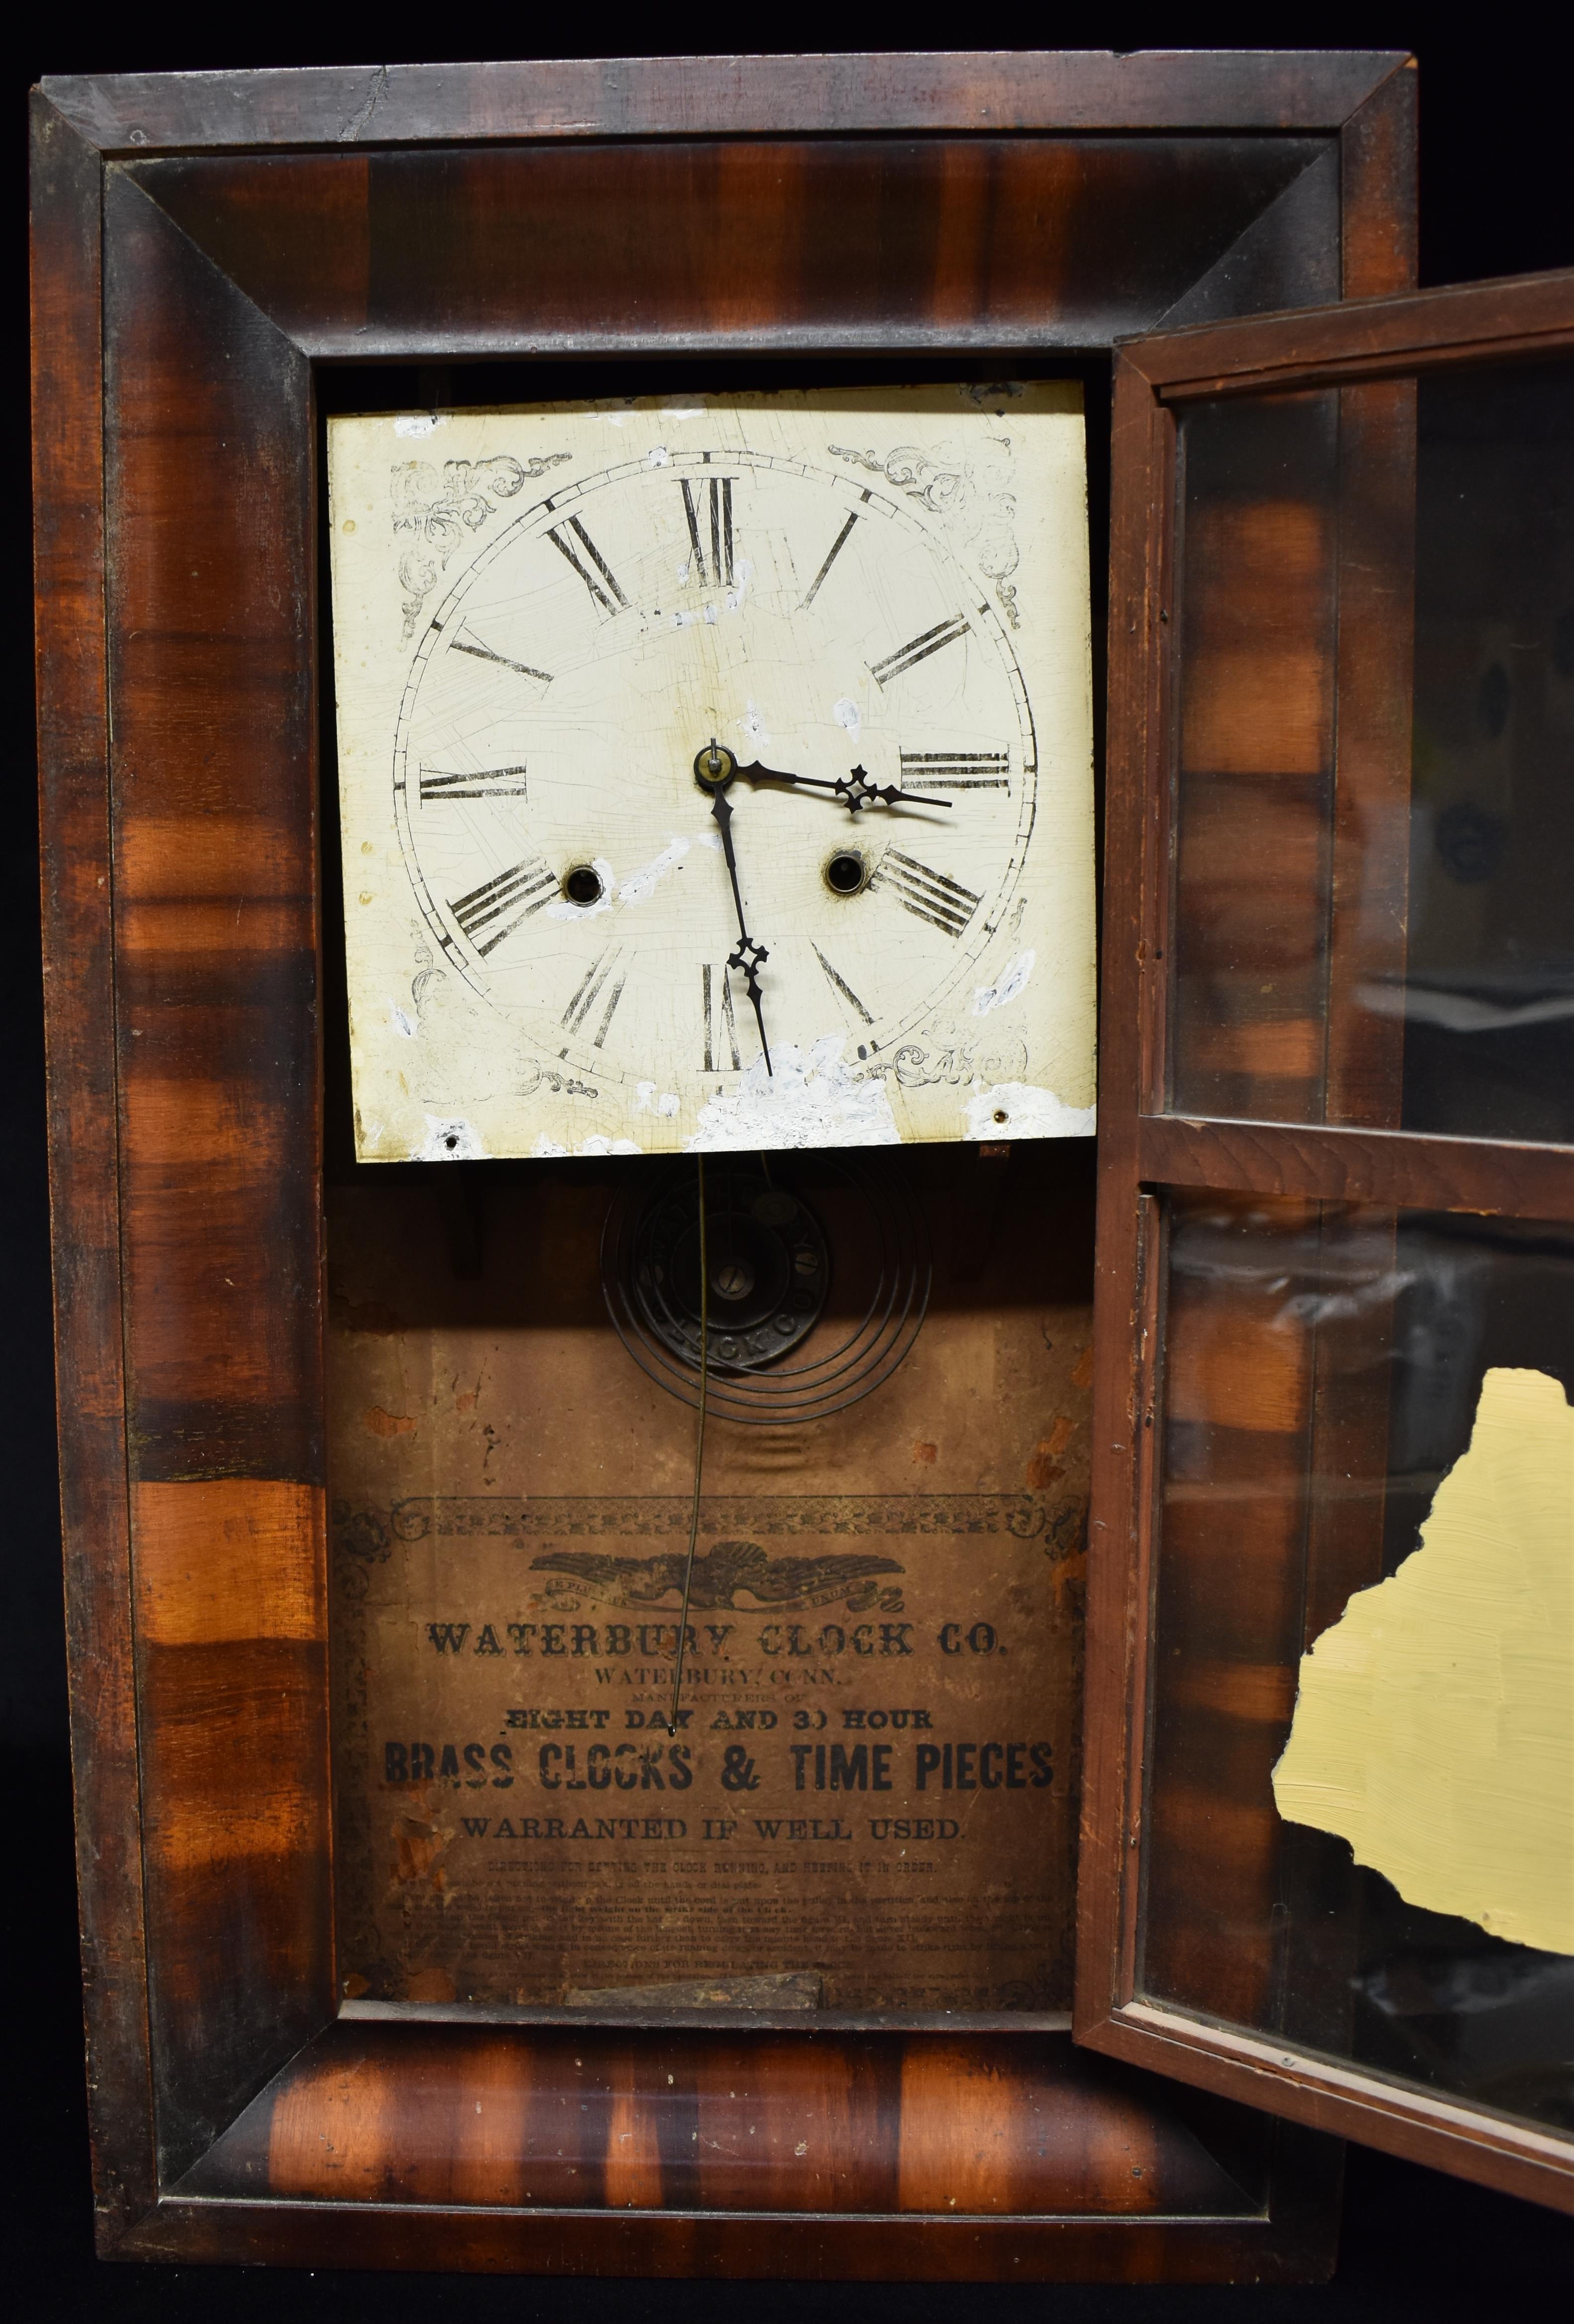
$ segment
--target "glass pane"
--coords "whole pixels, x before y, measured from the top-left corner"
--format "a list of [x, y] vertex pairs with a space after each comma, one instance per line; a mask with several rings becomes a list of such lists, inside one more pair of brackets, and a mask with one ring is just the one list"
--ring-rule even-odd
[[1553, 363], [1498, 366], [1304, 396], [1203, 402], [1182, 416], [1172, 1102], [1182, 1111], [1569, 1142], [1574, 1139], [1574, 922], [1564, 903], [1574, 876], [1574, 368]]
[[1574, 1139], [1574, 918], [1568, 904], [1574, 874], [1574, 369], [1560, 364], [1423, 380], [1420, 386], [1414, 746], [1410, 950], [1405, 993], [1404, 1123], [1421, 1130], [1565, 1141]]
[[1564, 1227], [1211, 1195], [1174, 1201], [1170, 1211], [1165, 1419], [1140, 1987], [1149, 1997], [1574, 2134], [1574, 1232]]
[[1182, 492], [1179, 734], [1180, 823], [1175, 917], [1174, 1082], [1178, 1103], [1192, 1111], [1301, 1121], [1320, 1107], [1328, 919], [1328, 840], [1332, 802], [1338, 394], [1202, 404], [1184, 416], [1180, 435]]

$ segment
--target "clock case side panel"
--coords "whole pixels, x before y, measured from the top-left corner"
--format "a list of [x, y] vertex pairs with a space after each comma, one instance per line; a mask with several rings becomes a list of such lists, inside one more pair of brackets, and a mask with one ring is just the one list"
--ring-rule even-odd
[[[1089, 1718], [1079, 1882], [1078, 2038], [1109, 2053], [1532, 2200], [1574, 2207], [1574, 2158], [1568, 2143], [1520, 2118], [1346, 2061], [1328, 2029], [1261, 2034], [1242, 1992], [1203, 2009], [1155, 2005], [1142, 1991], [1139, 1935], [1157, 1904], [1143, 1893], [1144, 1825], [1154, 1812], [1153, 1661], [1157, 1610], [1157, 1439], [1162, 1413], [1162, 1199], [1166, 1188], [1554, 1221], [1574, 1216], [1574, 1163], [1565, 1148], [1413, 1134], [1398, 1128], [1398, 1056], [1362, 1029], [1351, 997], [1354, 931], [1340, 928], [1341, 858], [1352, 817], [1410, 807], [1410, 525], [1395, 521], [1404, 491], [1414, 506], [1414, 383], [1466, 365], [1563, 353], [1574, 343], [1574, 276], [1563, 273], [1370, 299], [1350, 307], [1251, 318], [1128, 346], [1117, 362], [1116, 507], [1111, 578], [1110, 897], [1120, 903], [1122, 942], [1106, 945], [1106, 1022], [1142, 1021], [1125, 1057], [1131, 1133], [1124, 1153], [1104, 1133], [1099, 1298], [1141, 1318], [1134, 1364], [1105, 1332], [1096, 1389], [1095, 1523], [1101, 1549], [1089, 1578]], [[1356, 543], [1356, 571], [1340, 571], [1341, 616], [1330, 639], [1330, 689], [1340, 727], [1327, 822], [1326, 1086], [1313, 1120], [1207, 1120], [1171, 1111], [1164, 1052], [1175, 938], [1169, 834], [1182, 639], [1176, 642], [1177, 416], [1193, 401], [1325, 392], [1344, 395], [1341, 530]], [[1320, 1518], [1307, 1534], [1306, 1643], [1339, 1613], [1350, 1591], [1376, 1577], [1369, 1522]], [[1341, 1431], [1338, 1469], [1384, 1475], [1385, 1415], [1337, 1401], [1338, 1362], [1316, 1417], [1301, 1408], [1277, 1471], [1297, 1491], [1301, 1468], [1337, 1465], [1311, 1442], [1316, 1428]], [[1384, 885], [1359, 942], [1382, 964], [1403, 964], [1403, 897], [1396, 874]], [[1208, 1854], [1230, 1812], [1220, 1790], [1198, 1786], [1195, 1898], [1227, 1872]], [[1170, 1891], [1168, 1923], [1207, 1916]], [[1294, 1657], [1279, 1673], [1293, 1698]], [[1385, 549], [1369, 549], [1375, 512]]]
[[[35, 187], [40, 258], [49, 262], [40, 404], [68, 409], [97, 442], [99, 202], [117, 235], [112, 361], [110, 627], [126, 717], [115, 789], [115, 990], [99, 879], [110, 879], [102, 669], [91, 606], [99, 492], [80, 460], [69, 476], [43, 430], [41, 504], [64, 510], [89, 610], [69, 628], [46, 610], [40, 658], [51, 879], [51, 1044], [76, 1749], [95, 2055], [97, 2164], [105, 2248], [174, 2257], [306, 2256], [316, 2220], [342, 2221], [346, 2209], [181, 2201], [180, 2172], [291, 2052], [310, 2061], [332, 2016], [320, 1529], [317, 974], [311, 787], [310, 382], [304, 355], [200, 245], [202, 216], [167, 222], [125, 171], [46, 136]], [[1099, 2227], [1014, 2219], [951, 2246], [956, 2274], [1189, 2273], [1205, 2279], [1317, 2273], [1330, 2263], [1327, 2144], [1256, 2185], [1246, 2209], [1163, 2223], [1164, 2251]], [[367, 2260], [527, 2267], [585, 2264], [547, 2219], [452, 2237], [430, 2210], [362, 2212]], [[251, 249], [305, 278], [323, 236], [308, 152], [281, 155], [277, 189], [304, 184], [309, 198], [245, 223]], [[894, 2214], [867, 2222], [865, 2272], [931, 2273], [930, 2228]], [[754, 2220], [706, 2227], [718, 2270], [808, 2265]], [[1346, 251], [1363, 205], [1384, 231], [1404, 224], [1403, 192], [1346, 167]], [[368, 245], [356, 218], [366, 160], [348, 155], [337, 263], [352, 278]], [[1346, 100], [1289, 124], [1277, 97], [1243, 124], [1220, 98], [1228, 128], [1338, 130]], [[946, 2119], [960, 2086], [944, 2071], [914, 2087], [913, 2134]], [[1326, 210], [1274, 292], [1292, 299], [1324, 263]], [[695, 2264], [697, 2229], [681, 2218], [651, 2228], [662, 2266]], [[842, 312], [817, 319], [813, 347], [832, 354], [857, 346], [856, 288]], [[435, 316], [386, 353], [477, 352]], [[1207, 2134], [1222, 2154], [1251, 2152], [1250, 2119], [1228, 2111]], [[121, 1437], [122, 1344], [131, 1376], [133, 1492]], [[453, 259], [482, 280], [487, 247], [457, 231]], [[247, 448], [239, 475], [215, 447], [235, 427]], [[942, 346], [958, 327], [952, 283], [937, 315]], [[77, 1288], [82, 1252], [91, 1253], [92, 1304]], [[46, 514], [42, 578], [60, 576]], [[139, 1504], [136, 1554], [125, 1549], [132, 1493]], [[1362, 87], [1385, 89], [1396, 76], [1387, 59]], [[120, 1875], [105, 1877], [108, 1840], [123, 1844]], [[162, 280], [167, 311], [137, 317]], [[154, 2173], [154, 2085], [164, 2169]], [[613, 2264], [646, 2264], [633, 2244]]]
[[54, 1256], [56, 1372], [79, 1889], [96, 2224], [101, 2247], [111, 2248], [156, 2199], [147, 2014], [147, 1932], [142, 1866], [129, 1562], [116, 1074], [103, 509], [102, 169], [97, 154], [41, 96], [32, 98], [34, 562], [51, 1201]]
[[133, 1594], [160, 2176], [177, 2177], [266, 2076], [325, 2020], [331, 2000], [320, 1309], [320, 1162], [310, 370], [297, 352], [134, 187], [112, 169], [105, 192], [109, 453], [106, 469], [118, 1071]]

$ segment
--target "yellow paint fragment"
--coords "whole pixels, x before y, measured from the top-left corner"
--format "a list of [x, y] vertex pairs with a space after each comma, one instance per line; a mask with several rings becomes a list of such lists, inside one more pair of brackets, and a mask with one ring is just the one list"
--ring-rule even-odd
[[1272, 1778], [1280, 1815], [1347, 1838], [1357, 1862], [1375, 1868], [1413, 1905], [1471, 1919], [1497, 1937], [1545, 1950], [1574, 1954], [1574, 1416], [1557, 1380], [1535, 1370], [1493, 1369], [1486, 1372], [1469, 1447], [1439, 1487], [1418, 1547], [1389, 1579], [1354, 1596], [1302, 1660], [1291, 1736]]

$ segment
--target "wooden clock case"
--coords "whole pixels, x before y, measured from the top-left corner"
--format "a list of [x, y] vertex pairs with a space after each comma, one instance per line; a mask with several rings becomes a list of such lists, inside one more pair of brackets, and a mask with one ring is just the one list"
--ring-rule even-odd
[[[1112, 1554], [1096, 1611], [1081, 1969], [1088, 2037], [1208, 2087], [1190, 2090], [1071, 2043], [1070, 2032], [827, 2030], [669, 2019], [574, 2027], [356, 2022], [340, 2015], [332, 1941], [324, 1524], [317, 392], [333, 370], [515, 362], [1100, 361], [1133, 334], [1409, 289], [1413, 278], [1413, 69], [1394, 54], [1106, 56], [1084, 53], [389, 68], [54, 81], [34, 97], [39, 646], [60, 1407], [87, 2006], [99, 2247], [125, 2257], [597, 2273], [921, 2278], [1297, 2280], [1331, 2265], [1341, 2130], [1373, 2127], [1357, 2104], [1297, 2098], [1289, 2125], [1251, 2112], [1273, 2070], [1151, 2025], [1121, 1982], [1119, 1875], [1134, 1675], [1121, 1651], [1125, 1569]], [[1123, 742], [1110, 819], [1099, 1378], [1103, 1525], [1135, 1507], [1141, 1472], [1124, 1430], [1140, 1306], [1127, 1213], [1139, 1178], [1189, 1179], [1199, 1132], [1143, 1118], [1133, 979], [1153, 766], [1130, 746], [1140, 705], [1116, 694]], [[1119, 575], [1149, 555], [1148, 469], [1116, 500]], [[699, 2134], [728, 2123], [742, 2096], [768, 2132], [748, 2170]], [[1152, 378], [1122, 373], [1116, 448], [1158, 425]], [[1218, 1138], [1254, 1186], [1290, 1165]], [[1118, 687], [1153, 685], [1115, 637]], [[1333, 1149], [1303, 1139], [1293, 1154], [1327, 1173]]]

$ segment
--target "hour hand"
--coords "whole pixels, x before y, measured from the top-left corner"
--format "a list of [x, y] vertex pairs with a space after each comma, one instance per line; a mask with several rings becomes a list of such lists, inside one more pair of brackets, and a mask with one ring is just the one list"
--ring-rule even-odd
[[736, 769], [737, 778], [752, 783], [778, 783], [793, 787], [815, 788], [829, 793], [843, 802], [855, 816], [863, 808], [875, 803], [893, 804], [903, 800], [928, 807], [950, 807], [949, 800], [906, 792], [894, 786], [877, 786], [872, 783], [863, 767], [855, 767], [848, 778], [831, 780], [770, 769], [756, 762]]

